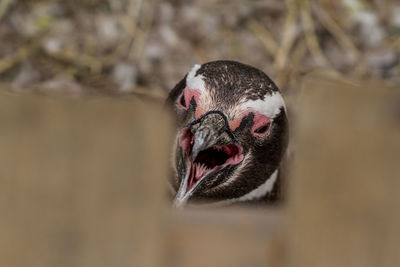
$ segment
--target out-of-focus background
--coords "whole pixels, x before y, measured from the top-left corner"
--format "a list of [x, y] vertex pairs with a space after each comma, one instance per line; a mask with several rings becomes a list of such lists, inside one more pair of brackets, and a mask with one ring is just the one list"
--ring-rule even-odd
[[[157, 1], [153, 0], [0, 0], [0, 266], [64, 267], [79, 266], [200, 267], [205, 266], [228, 267], [303, 267], [318, 266], [387, 267], [400, 266], [400, 164], [400, 2], [392, 0], [322, 0], [318, 1], [248, 0]], [[188, 208], [180, 211], [172, 210], [166, 196], [173, 131], [171, 116], [162, 107], [164, 97], [194, 64], [217, 59], [232, 59], [255, 66], [266, 72], [283, 91], [289, 112], [292, 137], [289, 149], [294, 159], [286, 183], [288, 187], [284, 205], [272, 207], [234, 207], [218, 209]]]
[[93, 0], [71, 1], [39, 0], [0, 0], [0, 82], [12, 85], [13, 90], [32, 90], [67, 91], [73, 93], [94, 91], [115, 94], [146, 90], [164, 93], [173, 87], [194, 64], [219, 59], [237, 60], [260, 68], [273, 78], [284, 91], [299, 88], [299, 76], [317, 68], [334, 70], [339, 74], [350, 75], [354, 77], [383, 79], [393, 83], [400, 83], [399, 55], [400, 51], [400, 2], [392, 0], [342, 0], [334, 1], [256, 0], [248, 1], [236, 0], [170, 1], [148, 0]]

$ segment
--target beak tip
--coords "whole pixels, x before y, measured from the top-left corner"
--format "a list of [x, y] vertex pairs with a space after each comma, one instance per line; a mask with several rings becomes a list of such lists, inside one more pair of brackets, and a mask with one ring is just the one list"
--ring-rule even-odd
[[173, 208], [175, 209], [179, 209], [178, 210], [183, 208], [183, 204], [184, 204], [183, 202], [176, 200], [175, 200], [173, 204]]

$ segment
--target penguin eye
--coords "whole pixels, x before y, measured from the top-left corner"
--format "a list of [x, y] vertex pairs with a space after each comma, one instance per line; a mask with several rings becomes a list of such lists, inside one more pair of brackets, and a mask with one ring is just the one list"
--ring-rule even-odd
[[180, 98], [179, 103], [182, 107], [186, 108], [186, 103], [185, 98], [183, 93]]
[[254, 117], [254, 123], [252, 128], [252, 132], [254, 136], [259, 137], [263, 137], [267, 135], [269, 131], [271, 124], [271, 123], [270, 119], [266, 116], [259, 114], [255, 114]]
[[262, 126], [258, 128], [254, 131], [255, 134], [262, 135], [266, 133], [269, 127], [270, 123], [266, 123], [268, 124]]
[[181, 95], [178, 100], [177, 105], [180, 109], [186, 110], [188, 108], [187, 103], [188, 97], [187, 90], [184, 90], [182, 94]]

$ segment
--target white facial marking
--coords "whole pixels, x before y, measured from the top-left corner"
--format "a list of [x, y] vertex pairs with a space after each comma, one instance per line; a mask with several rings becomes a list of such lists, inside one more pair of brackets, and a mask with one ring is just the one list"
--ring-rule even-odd
[[261, 185], [255, 189], [243, 196], [239, 198], [238, 197], [238, 201], [245, 201], [249, 200], [258, 199], [264, 196], [268, 193], [271, 192], [277, 179], [278, 174], [278, 170], [275, 170], [269, 178]]
[[240, 105], [239, 106], [238, 111], [243, 111], [248, 110], [255, 111], [268, 117], [272, 119], [278, 114], [279, 114], [281, 107], [282, 107], [286, 110], [285, 104], [283, 98], [279, 92], [273, 92], [273, 94], [272, 95], [266, 94], [263, 99], [252, 100], [248, 100]]
[[201, 67], [201, 65], [197, 64], [196, 64], [187, 75], [186, 82], [186, 86], [187, 88], [196, 90], [200, 91], [200, 99], [201, 103], [197, 103], [202, 105], [204, 109], [209, 109], [211, 104], [213, 103], [212, 98], [206, 88], [203, 75], [196, 75], [196, 73]]
[[204, 78], [203, 75], [196, 75], [196, 73], [201, 67], [201, 65], [197, 64], [196, 63], [188, 74], [186, 80], [186, 86], [191, 89], [195, 89], [198, 90], [203, 94], [206, 92], [205, 85], [203, 78]]

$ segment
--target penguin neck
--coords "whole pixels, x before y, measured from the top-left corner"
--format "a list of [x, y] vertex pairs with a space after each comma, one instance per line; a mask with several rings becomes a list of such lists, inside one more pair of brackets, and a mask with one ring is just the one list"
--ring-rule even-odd
[[235, 203], [240, 203], [259, 200], [264, 198], [271, 193], [272, 193], [277, 183], [278, 177], [278, 169], [280, 168], [277, 168], [264, 183], [259, 186], [246, 194], [242, 196], [237, 198], [233, 198], [216, 202], [208, 204], [204, 204], [202, 205], [213, 206], [223, 206]]

